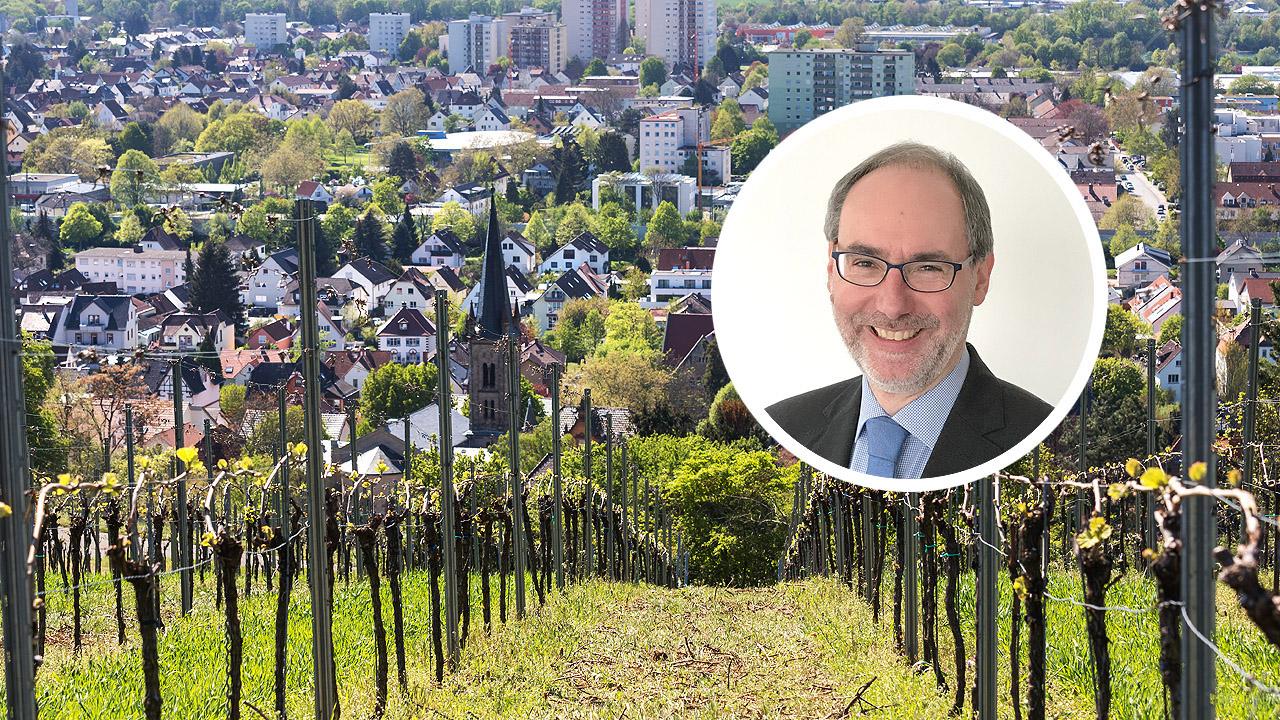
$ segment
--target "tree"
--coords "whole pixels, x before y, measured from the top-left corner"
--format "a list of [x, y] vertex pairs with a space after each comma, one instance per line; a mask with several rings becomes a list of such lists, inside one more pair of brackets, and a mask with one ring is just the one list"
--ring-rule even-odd
[[127, 150], [121, 156], [111, 177], [110, 188], [113, 199], [121, 205], [129, 207], [147, 203], [159, 185], [159, 172], [155, 163], [145, 154], [138, 150]]
[[[280, 444], [280, 426], [277, 412], [266, 412], [252, 430], [245, 446], [245, 453], [251, 455], [271, 455], [279, 450]], [[285, 417], [286, 440], [291, 444], [305, 441], [305, 415], [302, 407], [298, 405], [287, 406]]]
[[209, 123], [197, 139], [195, 148], [198, 152], [221, 151], [230, 151], [242, 156], [263, 146], [270, 136], [270, 120], [264, 116], [252, 111], [240, 111]]
[[201, 248], [194, 276], [189, 279], [191, 307], [205, 313], [220, 311], [239, 328], [245, 327], [245, 311], [239, 292], [234, 291], [240, 283], [230, 252], [223, 242], [210, 240], [205, 242]]
[[82, 202], [72, 204], [63, 220], [59, 231], [62, 242], [69, 247], [79, 250], [89, 247], [91, 243], [99, 237], [103, 231], [103, 225], [91, 213], [87, 204]]
[[400, 61], [404, 63], [412, 62], [415, 58], [420, 50], [424, 48], [420, 34], [416, 32], [409, 32], [401, 42], [397, 50], [397, 56]]
[[[1099, 466], [1118, 457], [1141, 457], [1145, 455], [1146, 437], [1144, 432], [1133, 432], [1134, 428], [1146, 427], [1146, 371], [1135, 361], [1125, 358], [1102, 357], [1095, 363], [1091, 382], [1087, 434], [1091, 441], [1086, 449], [1086, 461], [1092, 466]], [[1078, 438], [1079, 417], [1072, 417], [1063, 423], [1061, 438]], [[1164, 444], [1158, 440], [1157, 448]]]
[[84, 182], [96, 182], [99, 167], [109, 166], [115, 156], [112, 149], [99, 132], [80, 127], [56, 127], [47, 133], [39, 135], [31, 142], [23, 156], [23, 168], [29, 172], [76, 173]]
[[535, 210], [530, 216], [524, 231], [525, 238], [533, 243], [538, 250], [544, 254], [555, 247], [555, 237], [548, 228], [541, 211]]
[[607, 69], [603, 61], [599, 58], [593, 58], [583, 71], [583, 77], [600, 76], [608, 75]]
[[1228, 88], [1228, 94], [1237, 94], [1272, 95], [1276, 94], [1276, 86], [1268, 82], [1262, 77], [1255, 74], [1246, 74], [1232, 81]]
[[608, 299], [597, 297], [585, 298], [568, 300], [562, 307], [556, 325], [547, 335], [548, 344], [564, 353], [568, 363], [581, 362], [584, 358], [593, 353], [605, 335], [605, 319], [611, 309]]
[[807, 30], [801, 30], [793, 36], [793, 47], [797, 49], [802, 49], [813, 40], [812, 34]]
[[1106, 115], [1100, 107], [1078, 100], [1070, 100], [1060, 106], [1060, 112], [1066, 111], [1068, 124], [1075, 129], [1078, 137], [1082, 137], [1087, 142], [1095, 142], [1103, 139], [1109, 134], [1110, 130]]
[[581, 234], [590, 230], [591, 222], [590, 212], [581, 203], [574, 203], [567, 206], [556, 229], [556, 244], [561, 246], [573, 240]]
[[179, 143], [186, 143], [186, 147], [193, 147], [205, 126], [205, 117], [180, 101], [164, 112], [156, 122], [153, 139], [154, 149], [157, 155], [169, 154]]
[[68, 439], [65, 432], [58, 427], [57, 420], [44, 406], [56, 379], [55, 371], [56, 363], [50, 342], [36, 339], [25, 333], [22, 337], [22, 358], [26, 440], [31, 470], [38, 475], [53, 476], [66, 468]]
[[637, 238], [631, 224], [629, 213], [615, 202], [608, 202], [603, 204], [598, 212], [591, 218], [590, 227], [592, 233], [603, 243], [613, 251], [620, 251], [625, 254], [631, 252], [637, 244]]
[[432, 218], [431, 228], [433, 232], [446, 228], [451, 230], [465, 243], [470, 245], [476, 237], [476, 221], [474, 216], [455, 201], [448, 201], [441, 208]]
[[263, 161], [261, 171], [263, 178], [274, 186], [283, 195], [292, 195], [302, 182], [318, 177], [324, 169], [326, 163], [322, 154], [286, 142], [282, 144]]
[[659, 355], [663, 340], [663, 333], [657, 326], [651, 314], [636, 303], [626, 302], [612, 302], [605, 323], [605, 336], [593, 355], [600, 357], [618, 353], [625, 353], [655, 361]]
[[325, 235], [330, 238], [336, 243], [340, 244], [348, 240], [355, 226], [356, 214], [351, 208], [341, 204], [334, 204], [329, 206], [321, 222], [321, 228]]
[[162, 226], [165, 231], [175, 236], [180, 240], [184, 242], [188, 241], [191, 237], [193, 233], [192, 224], [191, 220], [187, 213], [178, 207], [172, 207], [163, 213], [164, 218]]
[[564, 380], [566, 403], [580, 401], [583, 388], [590, 388], [594, 402], [604, 405], [627, 407], [634, 411], [648, 411], [667, 401], [666, 388], [670, 378], [670, 371], [660, 362], [649, 356], [623, 352], [614, 352], [606, 356], [592, 355], [579, 364], [573, 364], [568, 367]]
[[395, 142], [392, 148], [387, 166], [387, 175], [398, 177], [406, 180], [418, 178], [418, 163], [417, 158], [412, 149], [406, 142]]
[[[689, 554], [690, 581], [735, 587], [773, 583], [777, 559], [783, 551], [787, 525], [783, 514], [798, 474], [798, 468], [781, 469], [771, 454], [760, 450], [746, 451], [741, 447], [708, 442], [704, 440], [685, 455], [661, 491], [664, 502], [670, 507]], [[673, 442], [671, 437], [659, 436], [637, 442]]]
[[242, 213], [237, 223], [237, 231], [267, 245], [268, 250], [272, 251], [291, 245], [293, 234], [292, 229], [293, 203], [282, 198], [269, 197], [249, 207]]
[[1181, 343], [1181, 333], [1183, 325], [1183, 316], [1180, 314], [1174, 314], [1164, 321], [1160, 329], [1157, 345], [1162, 346], [1170, 341], [1176, 341]]
[[734, 138], [745, 130], [745, 124], [741, 108], [733, 98], [726, 98], [721, 104], [715, 115], [711, 130], [711, 136], [713, 140], [727, 139]]
[[115, 241], [122, 246], [129, 246], [138, 243], [146, 233], [146, 229], [138, 218], [134, 213], [125, 213], [122, 218], [121, 222], [114, 235]]
[[1116, 257], [1121, 253], [1140, 242], [1141, 238], [1131, 226], [1127, 225], [1120, 225], [1115, 231], [1109, 245], [1109, 250], [1112, 257]]
[[219, 393], [219, 407], [224, 419], [229, 423], [231, 428], [238, 429], [242, 424], [245, 412], [246, 386], [228, 383], [221, 386]]
[[1150, 326], [1135, 314], [1120, 305], [1109, 304], [1107, 308], [1107, 316], [1103, 339], [1100, 350], [1100, 355], [1105, 356], [1129, 358], [1134, 355], [1137, 349], [1138, 335], [1150, 333]]
[[368, 142], [373, 133], [374, 114], [371, 108], [363, 102], [358, 100], [340, 100], [335, 102], [329, 113], [327, 120], [335, 135], [343, 130], [347, 131], [356, 143]]
[[834, 35], [834, 39], [837, 44], [844, 48], [854, 48], [863, 41], [865, 29], [865, 22], [860, 18], [845, 18]]
[[380, 427], [390, 420], [403, 418], [428, 405], [436, 398], [437, 371], [434, 364], [407, 364], [387, 363], [376, 368], [369, 374], [361, 391], [360, 413], [372, 428]]
[[383, 133], [392, 136], [411, 136], [426, 125], [428, 117], [424, 94], [418, 88], [409, 88], [391, 96], [382, 111], [381, 122]]
[[674, 205], [667, 201], [663, 201], [658, 206], [649, 222], [645, 240], [646, 247], [651, 250], [662, 248], [669, 248], [682, 247], [684, 240], [684, 228], [683, 223]]
[[358, 256], [368, 258], [383, 263], [387, 257], [386, 231], [382, 221], [371, 210], [367, 210], [356, 222], [353, 234], [353, 242]]
[[953, 42], [949, 42], [940, 49], [936, 56], [937, 62], [944, 67], [951, 68], [962, 66], [965, 62], [965, 52], [963, 47]]
[[762, 130], [761, 123], [766, 122], [768, 118], [760, 118], [754, 123], [754, 127], [750, 130], [737, 136], [731, 146], [732, 167], [736, 173], [747, 173], [755, 169], [764, 158], [778, 143], [778, 136], [771, 124]]
[[415, 230], [415, 225], [410, 213], [406, 210], [402, 212], [393, 232], [393, 257], [403, 264], [409, 264], [413, 252], [419, 244]]
[[667, 81], [667, 72], [666, 67], [661, 58], [651, 56], [642, 61], [640, 66], [639, 83], [640, 86], [654, 85], [660, 86]]
[[80, 428], [89, 430], [94, 439], [96, 448], [101, 448], [104, 462], [97, 467], [104, 470], [110, 465], [105, 461], [125, 444], [126, 438], [124, 431], [126, 407], [132, 404], [142, 407], [146, 405], [143, 401], [149, 398], [147, 386], [142, 378], [143, 370], [141, 365], [130, 363], [113, 365], [104, 364], [100, 370], [86, 378], [80, 388], [83, 393], [83, 400], [78, 419]]
[[117, 148], [122, 152], [130, 150], [136, 150], [148, 156], [153, 153], [152, 140], [149, 132], [134, 120], [125, 124], [116, 141]]
[[706, 421], [700, 424], [698, 433], [711, 439], [726, 442], [751, 438], [765, 441], [768, 435], [758, 424], [734, 388], [733, 383], [729, 382], [717, 391], [712, 402]]
[[1098, 228], [1103, 229], [1116, 229], [1122, 226], [1127, 226], [1134, 229], [1154, 229], [1154, 215], [1149, 207], [1134, 195], [1126, 195], [1117, 199], [1098, 221]]
[[707, 361], [703, 376], [701, 380], [705, 395], [710, 400], [714, 400], [718, 392], [729, 383], [729, 377], [718, 349], [718, 341], [713, 337], [707, 348]]
[[559, 203], [571, 202], [578, 192], [585, 184], [587, 172], [586, 163], [579, 145], [571, 139], [562, 137], [553, 151], [553, 163], [558, 169], [555, 200]]
[[600, 136], [591, 159], [597, 173], [614, 171], [627, 172], [631, 171], [631, 159], [626, 145], [621, 134], [614, 132], [604, 132]]

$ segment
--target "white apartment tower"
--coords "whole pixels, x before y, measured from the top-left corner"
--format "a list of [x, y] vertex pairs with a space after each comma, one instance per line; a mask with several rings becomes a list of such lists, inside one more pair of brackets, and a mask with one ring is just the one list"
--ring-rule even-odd
[[469, 66], [482, 75], [501, 56], [507, 55], [509, 39], [508, 22], [505, 18], [480, 15], [472, 13], [466, 20], [451, 20], [448, 24], [448, 40], [449, 68], [451, 75], [465, 71]]
[[562, 22], [566, 25], [568, 44], [567, 55], [571, 58], [577, 57], [584, 65], [595, 58], [606, 59], [624, 49], [629, 40], [627, 25], [628, 0], [562, 0]]
[[279, 44], [287, 43], [286, 15], [282, 13], [250, 13], [245, 16], [244, 30], [246, 43], [261, 49], [269, 49]]
[[368, 22], [369, 28], [368, 41], [371, 50], [384, 50], [393, 54], [397, 52], [401, 43], [408, 33], [411, 25], [410, 13], [370, 13]]
[[716, 49], [716, 0], [636, 0], [636, 33], [645, 40], [647, 54], [662, 58], [669, 65], [683, 63], [701, 69], [714, 54]]

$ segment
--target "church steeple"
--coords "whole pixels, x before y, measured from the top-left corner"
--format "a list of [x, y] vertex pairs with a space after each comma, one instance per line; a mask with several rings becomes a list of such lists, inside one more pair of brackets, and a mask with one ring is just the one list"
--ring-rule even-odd
[[505, 270], [500, 242], [499, 226], [496, 211], [496, 199], [494, 195], [494, 188], [490, 187], [490, 203], [487, 235], [481, 277], [482, 288], [477, 326], [478, 333], [482, 336], [496, 338], [503, 335], [511, 314], [511, 304], [508, 297]]

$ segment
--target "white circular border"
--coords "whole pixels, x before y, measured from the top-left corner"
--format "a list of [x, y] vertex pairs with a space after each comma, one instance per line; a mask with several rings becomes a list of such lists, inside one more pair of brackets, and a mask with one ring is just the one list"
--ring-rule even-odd
[[[758, 423], [795, 456], [823, 473], [851, 483], [886, 491], [903, 492], [923, 492], [958, 486], [998, 472], [1030, 453], [1057, 427], [1076, 404], [1076, 400], [1083, 391], [1098, 355], [1105, 327], [1107, 292], [1105, 262], [1096, 225], [1082, 196], [1053, 156], [1026, 133], [991, 112], [956, 101], [926, 96], [893, 96], [860, 101], [825, 114], [801, 126], [768, 155], [753, 172], [738, 194], [734, 207], [752, 201], [752, 178], [780, 167], [787, 161], [785, 147], [820, 142], [821, 135], [864, 115], [912, 111], [948, 115], [979, 124], [1004, 138], [1041, 165], [1073, 208], [1088, 247], [1086, 251], [1093, 280], [1093, 319], [1077, 368], [1064, 393], [1045, 420], [1021, 442], [989, 461], [963, 472], [927, 478], [893, 479], [857, 472], [829, 461], [795, 440], [776, 423], [757, 398], [749, 398], [739, 390], [739, 395]], [[718, 258], [727, 243], [731, 248], [736, 228], [732, 209], [726, 219], [717, 252]], [[713, 317], [722, 317], [728, 312], [724, 292], [716, 293], [721, 283], [712, 282]], [[722, 358], [731, 379], [741, 362], [728, 352]], [[830, 188], [822, 188], [819, 192], [825, 197]]]

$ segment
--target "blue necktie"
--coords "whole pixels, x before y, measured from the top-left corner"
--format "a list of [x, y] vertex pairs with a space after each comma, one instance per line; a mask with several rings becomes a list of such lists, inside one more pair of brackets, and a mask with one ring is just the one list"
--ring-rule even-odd
[[867, 473], [879, 477], [895, 477], [896, 464], [907, 434], [906, 430], [888, 416], [876, 416], [865, 421], [863, 437], [867, 443], [868, 451]]

